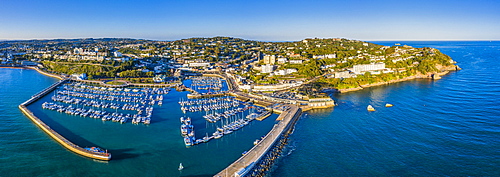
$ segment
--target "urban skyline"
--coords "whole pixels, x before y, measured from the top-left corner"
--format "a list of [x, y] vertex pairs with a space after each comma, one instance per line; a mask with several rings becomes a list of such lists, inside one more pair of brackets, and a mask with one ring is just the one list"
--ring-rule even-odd
[[198, 37], [228, 36], [263, 41], [294, 41], [306, 38], [344, 38], [373, 41], [380, 40], [500, 40], [500, 14], [497, 10], [500, 6], [500, 2], [491, 0], [479, 1], [424, 1], [412, 2], [389, 0], [372, 2], [363, 0], [346, 2], [334, 1], [314, 1], [310, 2], [294, 1], [248, 1], [243, 2], [223, 1], [159, 1], [155, 0], [146, 2], [136, 1], [69, 1], [52, 0], [48, 1], [6, 1], [2, 2], [0, 40], [75, 38], [131, 38], [161, 40], [174, 40], [183, 38]]

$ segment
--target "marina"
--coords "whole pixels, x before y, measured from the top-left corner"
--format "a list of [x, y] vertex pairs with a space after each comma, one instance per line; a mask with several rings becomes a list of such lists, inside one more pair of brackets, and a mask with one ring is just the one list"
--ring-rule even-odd
[[191, 123], [191, 117], [186, 117], [184, 116], [180, 118], [181, 125], [180, 129], [185, 145], [188, 147], [202, 143], [206, 143], [213, 139], [217, 139], [221, 138], [225, 135], [227, 135], [239, 130], [247, 125], [254, 120], [261, 120], [271, 114], [270, 112], [260, 107], [239, 101], [234, 97], [218, 97], [198, 99], [193, 99], [181, 100], [178, 102], [182, 111], [185, 113], [190, 112], [204, 112], [203, 119], [214, 127], [214, 131], [211, 133], [206, 132], [206, 135], [201, 138], [196, 139], [194, 127]]
[[78, 82], [70, 82], [72, 83], [65, 84], [59, 89], [56, 90], [51, 98], [52, 102], [45, 102], [42, 104], [42, 108], [68, 114], [75, 116], [88, 117], [105, 121], [109, 121], [122, 123], [126, 123], [130, 120], [134, 124], [142, 123], [147, 125], [151, 123], [151, 119], [155, 105], [162, 106], [164, 94], [168, 94], [169, 89], [167, 88], [111, 88], [91, 86]]
[[181, 110], [184, 112], [195, 112], [204, 111], [206, 112], [216, 110], [233, 108], [234, 107], [238, 107], [241, 103], [233, 98], [229, 97], [221, 98], [217, 98], [217, 97], [213, 99], [203, 99], [199, 101], [198, 100], [194, 100], [185, 102], [180, 102], [181, 106]]
[[221, 90], [223, 87], [223, 81], [221, 78], [217, 77], [210, 77], [202, 76], [200, 77], [191, 77], [191, 87], [196, 89], [197, 90]]
[[[50, 101], [45, 101], [39, 105], [42, 109], [72, 116], [88, 117], [95, 119], [100, 119], [104, 122], [108, 121], [126, 123], [130, 120], [134, 124], [144, 123], [150, 125], [154, 107], [161, 107], [164, 97], [169, 92], [169, 88], [111, 88], [94, 86], [79, 82], [71, 82], [66, 81], [59, 82], [36, 95], [46, 95], [51, 92], [54, 94], [50, 97]], [[195, 99], [189, 97], [185, 100], [181, 98], [178, 104], [185, 115], [180, 117], [180, 131], [185, 147], [191, 147], [203, 143], [207, 143], [214, 139], [220, 139], [233, 133], [248, 125], [254, 120], [262, 120], [271, 115], [271, 110], [246, 102], [240, 101], [243, 95], [228, 96], [224, 93], [220, 98], [218, 94], [214, 97]], [[277, 141], [286, 127], [278, 126], [282, 122], [278, 122], [270, 132], [272, 136], [266, 135], [253, 142], [255, 147], [242, 153], [242, 157], [250, 158], [254, 161], [253, 165], [260, 163], [260, 160]], [[111, 156], [108, 151], [98, 147], [79, 148], [82, 152], [73, 151], [79, 154], [100, 154], [109, 155], [108, 161]], [[204, 136], [197, 136], [193, 122], [201, 119], [206, 122], [205, 130], [201, 131], [200, 135], [205, 134]], [[206, 84], [220, 80], [216, 79], [205, 82], [201, 78], [201, 81], [197, 81], [198, 86], [210, 85], [210, 87], [221, 86], [216, 84]], [[253, 149], [266, 142], [268, 147], [264, 149], [259, 148]], [[30, 103], [43, 96], [37, 96], [25, 102]], [[196, 114], [200, 115], [201, 112], [205, 116], [189, 116], [185, 114]], [[252, 165], [243, 167], [249, 171], [254, 168]], [[280, 115], [281, 119], [292, 119], [286, 115]], [[295, 117], [301, 114], [295, 111], [292, 117]], [[203, 92], [200, 94], [211, 94], [210, 90]], [[243, 164], [237, 163], [237, 168]], [[226, 169], [236, 168], [231, 166]], [[253, 151], [254, 157], [250, 155]], [[213, 130], [210, 134], [209, 129]], [[101, 160], [106, 158], [99, 157]], [[260, 154], [258, 157], [254, 154]], [[245, 100], [251, 100], [247, 98]]]
[[29, 110], [25, 107], [34, 102], [55, 89], [62, 84], [63, 84], [69, 80], [60, 80], [47, 88], [38, 93], [33, 96], [28, 100], [19, 105], [18, 108], [31, 120], [41, 129], [55, 140], [68, 149], [74, 152], [83, 156], [95, 159], [102, 160], [106, 161], [111, 160], [111, 153], [98, 147], [83, 148], [79, 146], [68, 140], [64, 137], [55, 131], [48, 125], [46, 124], [36, 116]]

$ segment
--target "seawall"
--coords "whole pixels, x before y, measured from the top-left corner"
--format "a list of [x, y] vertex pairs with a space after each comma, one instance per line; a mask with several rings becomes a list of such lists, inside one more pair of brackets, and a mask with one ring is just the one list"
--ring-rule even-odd
[[271, 131], [267, 134], [264, 137], [258, 144], [253, 147], [245, 154], [227, 167], [214, 176], [217, 177], [234, 177], [245, 176], [254, 171], [255, 168], [259, 167], [259, 165], [270, 151], [279, 141], [283, 136], [287, 136], [300, 116], [302, 112], [301, 108], [294, 105], [290, 105], [290, 110], [282, 112], [280, 116], [284, 116], [283, 120], [275, 124]]

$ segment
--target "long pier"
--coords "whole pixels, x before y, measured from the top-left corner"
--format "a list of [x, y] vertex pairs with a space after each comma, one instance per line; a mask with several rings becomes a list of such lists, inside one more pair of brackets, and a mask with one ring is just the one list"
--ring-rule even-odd
[[282, 112], [283, 119], [276, 124], [274, 126], [270, 132], [256, 145], [245, 154], [227, 167], [214, 176], [217, 177], [236, 177], [245, 176], [255, 168], [265, 156], [279, 140], [281, 137], [291, 131], [295, 123], [301, 115], [302, 111], [298, 106], [293, 105], [289, 105], [290, 107], [289, 111]]
[[[276, 148], [272, 147], [278, 146], [282, 146], [284, 141], [281, 140], [287, 137], [292, 130], [296, 122], [302, 114], [302, 109], [296, 105], [288, 104], [289, 110], [277, 110], [280, 114], [277, 120], [279, 121], [259, 142], [259, 143], [250, 149], [241, 157], [224, 169], [215, 175], [213, 177], [236, 177], [247, 176], [260, 171], [259, 167], [268, 163], [266, 157], [270, 156]], [[231, 79], [224, 75], [216, 73], [220, 77], [225, 78], [231, 91], [228, 94], [235, 97], [240, 100], [250, 101], [257, 105], [262, 106], [271, 111], [275, 111], [271, 107], [277, 103], [270, 101], [255, 97], [239, 91], [234, 90], [234, 86]]]
[[36, 94], [29, 99], [18, 106], [21, 111], [40, 128], [51, 137], [59, 143], [71, 151], [81, 155], [87, 157], [100, 160], [107, 160], [105, 161], [111, 160], [111, 154], [107, 152], [101, 152], [91, 151], [81, 147], [73, 143], [52, 129], [50, 127], [37, 117], [28, 109], [25, 107], [41, 98], [55, 89], [62, 84], [69, 80], [67, 79], [64, 80], [61, 80], [57, 82], [45, 89]]

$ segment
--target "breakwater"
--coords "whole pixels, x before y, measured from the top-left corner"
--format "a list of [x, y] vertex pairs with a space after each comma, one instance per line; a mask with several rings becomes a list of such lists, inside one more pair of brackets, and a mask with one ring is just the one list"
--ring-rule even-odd
[[28, 109], [25, 107], [41, 98], [55, 89], [59, 86], [67, 81], [67, 79], [61, 80], [57, 82], [45, 89], [34, 95], [29, 99], [18, 106], [19, 109], [32, 121], [40, 128], [51, 137], [66, 148], [73, 152], [81, 155], [87, 157], [100, 160], [111, 160], [111, 154], [106, 151], [101, 151], [97, 148], [94, 147], [89, 149], [83, 148], [71, 142], [51, 128], [41, 120], [37, 117]]
[[219, 177], [228, 177], [237, 176], [235, 177], [260, 174], [259, 171], [264, 172], [268, 170], [264, 167], [270, 166], [270, 157], [275, 157], [277, 152], [281, 149], [286, 141], [286, 137], [292, 130], [294, 125], [300, 116], [302, 112], [301, 108], [294, 105], [287, 105], [291, 107], [288, 111], [282, 112], [283, 120], [282, 120], [275, 124], [271, 131], [262, 138], [257, 144], [241, 157], [224, 169], [214, 176]]

